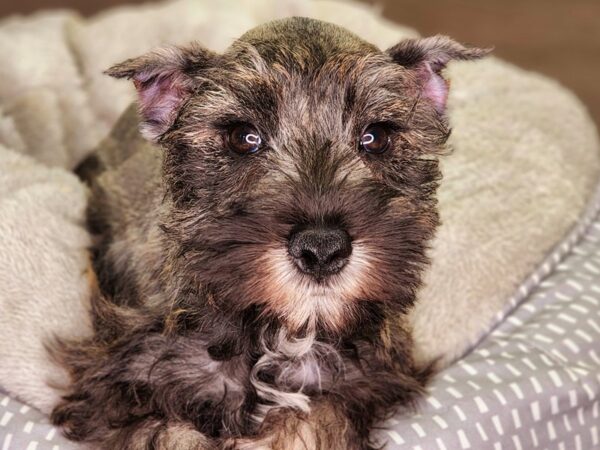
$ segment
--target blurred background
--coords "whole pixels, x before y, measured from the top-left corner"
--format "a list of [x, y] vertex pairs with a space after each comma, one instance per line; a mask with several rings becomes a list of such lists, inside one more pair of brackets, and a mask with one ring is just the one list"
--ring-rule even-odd
[[[541, 72], [557, 79], [574, 91], [587, 105], [597, 123], [600, 122], [600, 0], [360, 0], [377, 6], [388, 19], [416, 28], [423, 35], [442, 33], [447, 34], [461, 41], [483, 46], [495, 46], [495, 54], [520, 66]], [[29, 14], [40, 9], [57, 8], [67, 8], [74, 9], [87, 16], [109, 7], [129, 3], [146, 3], [146, 0], [10, 0], [0, 2], [0, 18], [13, 14]]]

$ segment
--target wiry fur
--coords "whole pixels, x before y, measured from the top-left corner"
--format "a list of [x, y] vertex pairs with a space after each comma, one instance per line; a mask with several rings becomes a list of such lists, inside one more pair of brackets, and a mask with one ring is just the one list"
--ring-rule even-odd
[[[398, 408], [410, 407], [422, 390], [427, 373], [412, 363], [410, 332], [404, 324], [405, 313], [412, 305], [427, 261], [426, 250], [438, 222], [434, 193], [440, 178], [437, 159], [450, 132], [437, 96], [428, 96], [428, 82], [446, 85], [439, 72], [449, 58], [482, 56], [483, 52], [463, 47], [444, 38], [401, 45], [383, 53], [340, 27], [306, 19], [288, 19], [251, 30], [221, 56], [196, 46], [152, 53], [109, 69], [112, 76], [133, 78], [140, 93], [139, 110], [145, 135], [160, 145], [145, 143], [132, 128], [138, 119], [134, 110], [128, 111], [100, 151], [79, 169], [94, 191], [89, 213], [90, 227], [99, 236], [93, 260], [100, 284], [93, 302], [95, 336], [86, 342], [60, 344], [55, 353], [71, 371], [74, 385], [51, 417], [73, 439], [95, 442], [106, 448], [268, 448], [371, 449], [370, 429]], [[341, 227], [353, 238], [353, 252], [346, 268], [319, 283], [295, 269], [285, 250], [292, 230], [313, 225]], [[266, 148], [254, 155], [238, 156], [227, 149], [226, 127], [239, 122], [253, 123], [266, 141]], [[358, 137], [367, 125], [384, 121], [393, 130], [391, 150], [381, 155], [369, 155], [358, 151]]]

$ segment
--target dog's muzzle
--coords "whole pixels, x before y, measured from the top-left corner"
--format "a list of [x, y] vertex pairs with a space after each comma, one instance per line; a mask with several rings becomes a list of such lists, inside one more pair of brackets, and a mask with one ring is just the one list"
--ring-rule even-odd
[[345, 266], [352, 251], [352, 244], [350, 236], [344, 230], [331, 228], [315, 228], [313, 227], [294, 232], [290, 235], [288, 243], [288, 251], [297, 267], [303, 272], [311, 275], [320, 280], [330, 275], [337, 273]]

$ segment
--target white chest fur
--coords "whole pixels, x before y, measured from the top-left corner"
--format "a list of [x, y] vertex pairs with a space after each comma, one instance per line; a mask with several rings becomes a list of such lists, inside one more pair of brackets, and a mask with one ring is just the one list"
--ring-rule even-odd
[[273, 408], [294, 408], [306, 412], [310, 411], [310, 396], [320, 393], [332, 385], [339, 376], [343, 376], [344, 363], [337, 350], [332, 346], [316, 340], [314, 334], [301, 338], [289, 338], [283, 330], [278, 336], [274, 346], [264, 346], [264, 352], [251, 371], [251, 382], [261, 400], [254, 418], [261, 423], [269, 410]]

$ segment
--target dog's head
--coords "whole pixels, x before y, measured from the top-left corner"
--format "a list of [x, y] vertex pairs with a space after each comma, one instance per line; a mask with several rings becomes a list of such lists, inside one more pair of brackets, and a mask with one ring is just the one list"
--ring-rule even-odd
[[179, 249], [179, 277], [209, 290], [217, 305], [228, 311], [243, 311], [252, 308], [294, 330], [311, 327], [336, 333], [353, 328], [367, 312], [405, 309], [413, 302], [426, 259], [426, 246], [438, 223], [434, 196], [440, 174], [437, 161], [449, 134], [445, 113], [448, 85], [440, 73], [450, 60], [479, 58], [486, 51], [465, 47], [445, 37], [407, 40], [383, 52], [340, 27], [310, 19], [292, 18], [270, 23], [247, 32], [222, 55], [197, 46], [159, 50], [115, 66], [108, 71], [111, 76], [132, 78], [138, 90], [143, 135], [165, 147], [164, 174], [173, 211], [164, 227]]

